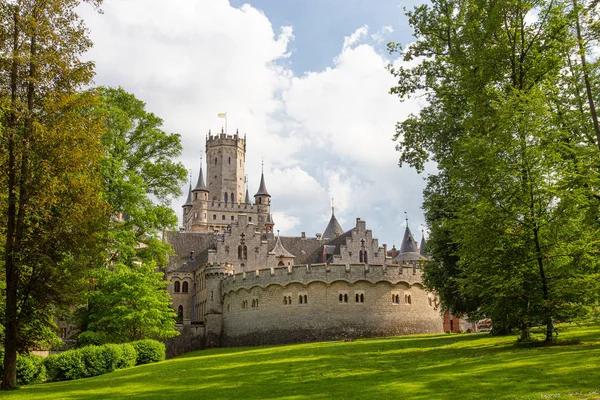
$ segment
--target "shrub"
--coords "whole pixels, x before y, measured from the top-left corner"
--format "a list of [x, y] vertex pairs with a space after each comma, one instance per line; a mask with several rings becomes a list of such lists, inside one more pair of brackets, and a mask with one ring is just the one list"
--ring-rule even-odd
[[137, 341], [131, 343], [134, 347], [137, 352], [136, 365], [144, 364], [161, 361], [165, 359], [166, 349], [164, 343], [155, 340], [149, 339]]
[[116, 369], [121, 369], [131, 367], [136, 365], [137, 361], [137, 352], [135, 347], [130, 343], [124, 343], [126, 344], [116, 345], [121, 347], [122, 351], [122, 355], [116, 365]]
[[105, 344], [109, 342], [109, 338], [106, 334], [102, 332], [85, 331], [78, 335], [78, 346], [83, 347], [91, 345], [101, 345]]
[[21, 356], [20, 354], [17, 358], [17, 383], [20, 385], [26, 385], [32, 383], [40, 383], [46, 380], [46, 370], [43, 357], [32, 354]]
[[113, 362], [110, 359], [110, 354], [106, 352], [104, 347], [92, 346], [87, 346], [73, 351], [80, 353], [85, 367], [84, 377], [98, 376], [113, 370], [112, 366]]
[[58, 354], [47, 357], [44, 361], [47, 371], [48, 379], [52, 381], [60, 381], [77, 379], [86, 377], [86, 367], [80, 349], [76, 350], [71, 350]]

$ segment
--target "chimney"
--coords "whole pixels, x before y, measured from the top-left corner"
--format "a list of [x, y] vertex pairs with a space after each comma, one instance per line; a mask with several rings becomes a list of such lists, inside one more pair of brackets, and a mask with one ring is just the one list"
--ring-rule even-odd
[[301, 232], [301, 239], [306, 239], [306, 233], [305, 232]]
[[395, 245], [393, 245], [392, 250], [392, 259], [396, 258], [397, 254], [396, 250]]

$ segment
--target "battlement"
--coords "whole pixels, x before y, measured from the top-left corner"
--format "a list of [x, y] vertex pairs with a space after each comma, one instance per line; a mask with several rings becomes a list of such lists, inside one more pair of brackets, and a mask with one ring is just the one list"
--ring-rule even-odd
[[246, 146], [246, 140], [244, 135], [243, 139], [236, 130], [236, 134], [228, 134], [223, 132], [213, 135], [209, 132], [206, 138], [206, 148], [207, 150], [212, 147], [221, 146], [227, 146], [238, 147], [245, 152]]
[[286, 286], [293, 283], [307, 285], [313, 282], [321, 282], [328, 285], [337, 281], [345, 281], [349, 283], [355, 283], [359, 281], [366, 281], [374, 284], [382, 281], [394, 284], [402, 282], [410, 286], [417, 284], [422, 285], [422, 270], [416, 266], [397, 265], [367, 264], [312, 264], [276, 267], [228, 275], [222, 282], [222, 293], [225, 293], [258, 286], [264, 288], [273, 285]]
[[234, 210], [249, 210], [251, 211], [255, 209], [254, 204], [250, 203], [230, 203], [232, 202], [227, 203], [223, 201], [215, 200], [208, 201], [210, 205], [209, 210], [221, 209], [225, 210], [229, 209]]

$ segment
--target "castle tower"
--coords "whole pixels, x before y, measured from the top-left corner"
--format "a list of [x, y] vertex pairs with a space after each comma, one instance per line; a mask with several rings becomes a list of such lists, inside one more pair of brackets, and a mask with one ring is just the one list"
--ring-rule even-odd
[[266, 188], [264, 177], [264, 173], [261, 171], [261, 179], [259, 188], [257, 192], [254, 196], [255, 200], [255, 206], [257, 207], [258, 215], [258, 226], [266, 228], [270, 214], [270, 199], [271, 197]]
[[188, 230], [191, 225], [191, 219], [193, 215], [191, 211], [193, 206], [192, 199], [192, 190], [191, 183], [190, 183], [188, 191], [188, 195], [185, 204], [181, 207], [183, 207], [183, 220], [182, 218], [183, 224], [185, 229]]
[[245, 138], [240, 138], [238, 132], [234, 135], [228, 135], [222, 130], [220, 134], [214, 135], [209, 135], [206, 140], [207, 168], [207, 178], [208, 186], [207, 188], [210, 193], [210, 200], [220, 201], [229, 204], [237, 204], [243, 202], [244, 190], [244, 169], [246, 145]]
[[322, 235], [322, 239], [333, 239], [339, 236], [344, 233], [343, 229], [337, 220], [334, 213], [334, 208], [333, 203], [331, 207], [332, 211], [330, 220], [327, 226]]
[[208, 211], [209, 192], [204, 180], [202, 165], [202, 160], [201, 160], [198, 180], [196, 186], [192, 191], [192, 208], [191, 225], [189, 230], [196, 232], [205, 232], [207, 228], [208, 217], [207, 219]]

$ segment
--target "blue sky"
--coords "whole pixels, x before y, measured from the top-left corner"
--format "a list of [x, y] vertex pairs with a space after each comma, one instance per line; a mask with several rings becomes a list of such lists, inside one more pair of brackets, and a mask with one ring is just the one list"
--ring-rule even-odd
[[[331, 197], [335, 198], [336, 214], [344, 230], [353, 228], [357, 217], [365, 220], [380, 244], [400, 243], [405, 226], [404, 211], [408, 213], [410, 227], [418, 240], [424, 219], [421, 208], [424, 179], [408, 167], [398, 168], [398, 156], [392, 139], [395, 123], [422, 108], [419, 98], [403, 103], [387, 93], [395, 81], [385, 68], [388, 63], [402, 64], [398, 56], [386, 54], [386, 42], [395, 40], [405, 44], [414, 41], [402, 8], [414, 6], [409, 2], [346, 0], [253, 1], [201, 0], [105, 0], [102, 14], [94, 13], [89, 6], [81, 8], [95, 47], [86, 55], [96, 63], [95, 84], [122, 87], [147, 103], [147, 109], [164, 119], [164, 130], [180, 133], [184, 148], [180, 161], [191, 170], [195, 182], [207, 132], [221, 130], [222, 122], [216, 114], [227, 111], [229, 132], [247, 133], [246, 169], [251, 195], [257, 190], [263, 156], [266, 183], [272, 198], [272, 210], [277, 228], [284, 235], [299, 235], [303, 231], [312, 236], [323, 231], [329, 219]], [[186, 196], [185, 192], [171, 204], [179, 216]]]

